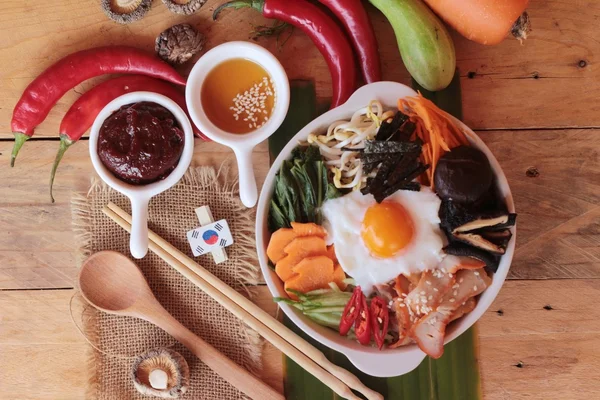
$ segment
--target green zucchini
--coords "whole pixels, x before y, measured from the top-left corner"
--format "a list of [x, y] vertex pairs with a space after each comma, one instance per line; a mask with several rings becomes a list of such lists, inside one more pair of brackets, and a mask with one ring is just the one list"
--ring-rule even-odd
[[430, 91], [437, 91], [446, 88], [452, 80], [456, 66], [456, 59], [454, 45], [447, 29], [440, 20], [421, 0], [368, 0], [382, 12], [389, 21], [394, 30], [403, 62], [411, 75], [422, 87]]

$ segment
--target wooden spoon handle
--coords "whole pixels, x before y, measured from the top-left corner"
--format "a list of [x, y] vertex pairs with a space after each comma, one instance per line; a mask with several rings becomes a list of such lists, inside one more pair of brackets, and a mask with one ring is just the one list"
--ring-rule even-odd
[[285, 400], [284, 396], [249, 372], [234, 362], [208, 343], [188, 329], [178, 321], [165, 310], [164, 313], [160, 313], [160, 318], [147, 319], [167, 332], [191, 351], [203, 362], [216, 373], [232, 385], [253, 399], [258, 400]]

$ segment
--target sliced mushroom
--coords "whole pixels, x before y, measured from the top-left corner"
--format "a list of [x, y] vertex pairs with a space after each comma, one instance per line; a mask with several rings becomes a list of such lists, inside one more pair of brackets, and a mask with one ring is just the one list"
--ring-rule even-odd
[[505, 253], [505, 245], [504, 247], [488, 240], [479, 234], [475, 233], [457, 233], [452, 236], [458, 240], [465, 243], [475, 247], [492, 253], [501, 255]]
[[485, 263], [487, 269], [495, 273], [498, 268], [499, 264], [499, 256], [490, 253], [480, 249], [459, 242], [455, 242], [450, 244], [443, 249], [444, 252], [449, 255], [471, 257], [480, 260]]
[[147, 352], [139, 356], [132, 365], [131, 374], [135, 388], [142, 394], [152, 396], [164, 398], [178, 398], [182, 395], [187, 392], [189, 384], [189, 367], [183, 356], [173, 350], [165, 348], [158, 348]]
[[516, 214], [503, 214], [496, 216], [481, 216], [463, 224], [453, 229], [452, 233], [470, 232], [475, 230], [486, 229], [503, 229], [514, 225], [516, 221]]

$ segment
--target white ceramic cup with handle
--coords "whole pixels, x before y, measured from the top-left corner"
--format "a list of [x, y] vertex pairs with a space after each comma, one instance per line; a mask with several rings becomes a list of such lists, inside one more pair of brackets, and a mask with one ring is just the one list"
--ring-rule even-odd
[[[238, 166], [240, 198], [243, 204], [249, 208], [256, 204], [258, 196], [252, 161], [252, 154], [254, 147], [265, 140], [274, 133], [284, 120], [288, 110], [290, 98], [289, 82], [284, 69], [275, 56], [267, 50], [260, 46], [250, 42], [235, 41], [222, 44], [210, 50], [198, 60], [189, 75], [186, 87], [186, 101], [189, 113], [193, 122], [209, 139], [229, 147], [233, 150], [236, 156]], [[219, 128], [209, 119], [204, 110], [201, 99], [202, 86], [210, 71], [218, 65], [226, 61], [240, 58], [249, 60], [258, 64], [270, 75], [276, 96], [276, 100], [270, 117], [262, 126], [248, 133], [239, 134], [227, 132]]]
[[[139, 259], [146, 255], [148, 248], [148, 205], [151, 198], [175, 185], [186, 172], [191, 162], [194, 148], [194, 138], [191, 124], [184, 111], [172, 100], [165, 96], [151, 92], [131, 92], [116, 98], [104, 107], [97, 116], [90, 131], [89, 146], [91, 160], [96, 172], [104, 182], [130, 199], [132, 211], [132, 228], [130, 242], [130, 249], [132, 256]], [[124, 105], [131, 104], [139, 102], [151, 102], [161, 105], [172, 113], [184, 133], [184, 145], [182, 154], [176, 167], [170, 174], [163, 179], [149, 184], [134, 185], [123, 181], [111, 173], [102, 162], [98, 153], [98, 139], [100, 130], [104, 121], [112, 114]]]

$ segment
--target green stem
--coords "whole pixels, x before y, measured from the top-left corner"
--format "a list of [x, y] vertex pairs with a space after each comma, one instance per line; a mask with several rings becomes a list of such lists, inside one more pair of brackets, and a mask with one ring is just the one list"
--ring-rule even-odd
[[58, 151], [56, 155], [55, 160], [52, 167], [50, 181], [50, 196], [52, 203], [56, 202], [53, 196], [53, 185], [56, 173], [58, 166], [66, 151], [74, 142], [69, 139], [64, 135], [60, 135], [60, 143]]
[[217, 19], [218, 15], [223, 9], [228, 8], [238, 9], [245, 8], [252, 8], [256, 10], [262, 14], [264, 6], [265, 0], [233, 0], [235, 1], [230, 1], [223, 4], [216, 8], [213, 14], [213, 20]]
[[29, 136], [19, 132], [14, 132], [15, 140], [13, 148], [11, 155], [11, 160], [10, 164], [12, 168], [13, 166], [14, 168], [15, 160], [21, 148], [25, 142], [26, 141], [31, 138]]

